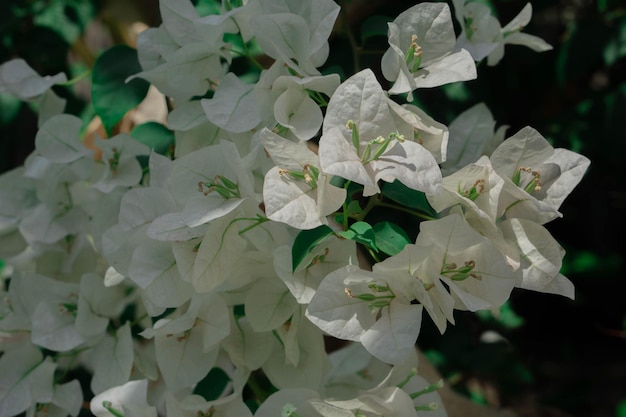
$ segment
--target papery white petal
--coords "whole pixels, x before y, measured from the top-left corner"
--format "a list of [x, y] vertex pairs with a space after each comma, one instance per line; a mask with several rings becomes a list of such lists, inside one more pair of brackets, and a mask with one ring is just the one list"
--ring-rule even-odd
[[54, 351], [61, 352], [67, 351], [77, 347], [86, 341], [78, 332], [74, 325], [74, 317], [68, 312], [63, 313], [60, 305], [49, 302], [42, 302], [37, 307], [33, 313], [32, 320], [31, 339], [34, 344]]
[[146, 411], [150, 409], [154, 410], [154, 416], [157, 410], [149, 406], [146, 399], [148, 386], [148, 380], [140, 380], [130, 381], [120, 386], [113, 387], [96, 395], [90, 402], [90, 410], [98, 417], [110, 417], [111, 413], [102, 404], [109, 401], [113, 409], [121, 410], [123, 406], [133, 404], [141, 407], [145, 407]]
[[363, 345], [372, 355], [385, 362], [392, 364], [399, 364], [404, 362], [409, 354], [415, 349], [415, 344], [421, 325], [422, 306], [397, 303], [392, 302], [388, 308], [383, 309], [381, 318], [361, 336], [360, 340]]
[[71, 162], [85, 156], [89, 155], [93, 152], [85, 147], [79, 137], [79, 132], [83, 122], [78, 118], [74, 116], [65, 114], [61, 114], [51, 118], [43, 124], [37, 134], [35, 141], [35, 145], [38, 153], [51, 161], [58, 163], [66, 163]]
[[274, 279], [259, 280], [256, 284], [251, 287], [247, 293], [245, 305], [246, 314], [253, 329], [258, 332], [271, 331], [287, 322], [294, 312], [297, 306], [296, 302], [285, 285], [281, 281]]
[[[476, 67], [473, 59], [468, 51], [464, 49], [460, 49], [452, 52], [435, 61], [430, 62], [427, 67], [421, 69], [414, 73], [415, 88], [426, 88], [435, 87], [454, 82], [471, 80], [477, 77]], [[398, 91], [395, 87], [390, 89], [390, 93], [401, 93], [407, 91]]]
[[274, 116], [277, 122], [290, 129], [299, 139], [304, 141], [310, 139], [316, 135], [322, 124], [323, 116], [319, 106], [309, 96], [304, 89], [303, 90], [293, 88], [289, 89], [279, 96], [275, 103], [274, 110]]
[[94, 348], [91, 353], [93, 364], [93, 376], [90, 386], [94, 393], [100, 393], [108, 389], [127, 382], [129, 380], [134, 357], [130, 323], [126, 322], [125, 324], [118, 328], [114, 336], [106, 335]]
[[355, 287], [355, 293], [359, 292], [356, 288], [367, 289], [367, 283], [372, 282], [372, 274], [362, 270], [357, 265], [349, 265], [326, 276], [318, 288], [307, 309], [306, 314], [307, 318], [322, 330], [337, 338], [346, 340], [359, 341], [363, 333], [375, 323], [375, 318], [370, 311], [367, 303], [355, 297], [349, 297], [344, 290], [349, 286]]
[[323, 415], [317, 412], [309, 401], [320, 399], [319, 393], [311, 389], [301, 388], [286, 388], [278, 391], [269, 396], [261, 405], [257, 410], [254, 417], [275, 417], [280, 415], [285, 405], [290, 404], [295, 407], [299, 415], [309, 417], [323, 417]]
[[525, 46], [535, 51], [540, 52], [548, 51], [553, 49], [552, 45], [548, 44], [547, 42], [540, 38], [536, 36], [520, 32], [516, 32], [511, 34], [505, 38], [505, 43], [508, 44], [520, 45]]
[[238, 133], [248, 131], [252, 129], [258, 125], [260, 121], [257, 108], [255, 93], [252, 86], [244, 84], [238, 77], [231, 73], [222, 78], [218, 89], [212, 99], [202, 99], [201, 102], [207, 118], [218, 126], [230, 132]]
[[65, 74], [61, 73], [51, 76], [41, 76], [35, 71], [22, 59], [14, 59], [0, 65], [0, 92], [12, 94], [23, 100], [32, 99], [42, 94], [55, 84], [67, 81]]
[[12, 416], [20, 414], [38, 402], [46, 403], [51, 401], [53, 397], [53, 379], [56, 366], [51, 360], [45, 360], [39, 349], [29, 343], [24, 345], [4, 352], [0, 360], [0, 367], [2, 371], [0, 375], [0, 415]]
[[[316, 198], [319, 192], [303, 181], [294, 180], [287, 178], [288, 174], [281, 174], [281, 168], [275, 166], [266, 174], [263, 191], [266, 215], [272, 220], [285, 223], [294, 227], [305, 230], [314, 228], [322, 224], [326, 224], [325, 213], [321, 213], [317, 205]], [[344, 200], [340, 200], [339, 204], [333, 205], [336, 210]], [[325, 176], [319, 179], [325, 181]]]
[[228, 354], [230, 359], [235, 366], [240, 367], [245, 367], [250, 370], [255, 370], [261, 367], [272, 353], [279, 346], [273, 334], [268, 332], [259, 333], [254, 331], [245, 317], [236, 319], [231, 316], [231, 327], [233, 330], [228, 337], [224, 339], [221, 346]]
[[284, 352], [276, 346], [273, 350], [267, 361], [263, 366], [263, 370], [273, 385], [280, 389], [296, 386], [305, 388], [320, 389], [325, 375], [330, 366], [327, 355], [325, 353], [323, 335], [320, 330], [304, 318], [298, 329], [297, 339], [297, 343], [300, 350], [299, 361], [296, 366], [287, 362]]

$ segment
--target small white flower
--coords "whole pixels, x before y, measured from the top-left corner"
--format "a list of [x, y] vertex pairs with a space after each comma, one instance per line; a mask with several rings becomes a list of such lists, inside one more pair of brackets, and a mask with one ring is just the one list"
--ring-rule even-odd
[[383, 74], [386, 79], [394, 83], [389, 92], [393, 94], [409, 93], [418, 88], [434, 87], [453, 82], [470, 80], [477, 77], [475, 65], [469, 52], [463, 49], [455, 49], [456, 41], [449, 6], [441, 3], [420, 3], [401, 13], [393, 22], [389, 23], [389, 41], [390, 47], [384, 55], [381, 64]]

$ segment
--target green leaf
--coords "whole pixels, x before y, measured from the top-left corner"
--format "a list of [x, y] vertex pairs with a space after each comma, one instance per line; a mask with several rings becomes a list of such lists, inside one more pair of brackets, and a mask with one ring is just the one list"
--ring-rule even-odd
[[220, 397], [227, 385], [231, 380], [229, 376], [219, 367], [215, 367], [194, 387], [193, 394], [202, 396], [207, 401], [213, 401]]
[[0, 93], [0, 125], [8, 125], [17, 115], [22, 105], [22, 101], [15, 97], [11, 95], [4, 93]]
[[382, 189], [382, 195], [406, 207], [418, 210], [430, 216], [434, 217], [436, 213], [428, 202], [424, 193], [410, 188], [406, 186], [396, 179], [393, 183], [385, 183]]
[[327, 237], [335, 233], [329, 226], [321, 225], [313, 229], [301, 231], [296, 237], [292, 249], [292, 271], [295, 271], [298, 266], [307, 255], [320, 243]]
[[41, 7], [41, 11], [35, 14], [33, 18], [35, 25], [50, 28], [63, 37], [65, 41], [71, 44], [78, 38], [85, 29], [86, 25], [92, 20], [96, 13], [93, 2], [86, 2], [48, 1], [45, 7]]
[[174, 145], [175, 139], [174, 133], [165, 126], [156, 122], [148, 122], [136, 126], [131, 132], [131, 136], [141, 143], [145, 144], [156, 152], [162, 155], [168, 155], [171, 148]]
[[111, 135], [114, 127], [124, 116], [129, 110], [137, 106], [146, 96], [149, 86], [147, 81], [140, 79], [134, 79], [126, 83], [128, 77], [141, 71], [136, 50], [125, 45], [118, 45], [109, 49], [100, 55], [94, 65], [92, 77], [92, 98], [96, 114], [101, 118], [107, 134]]
[[373, 228], [376, 239], [376, 243], [379, 249], [386, 254], [393, 256], [401, 252], [405, 245], [411, 242], [410, 239], [404, 230], [396, 224], [385, 221], [376, 224]]
[[353, 240], [366, 246], [378, 252], [379, 250], [376, 244], [376, 236], [372, 227], [372, 226], [365, 222], [356, 222], [350, 226], [350, 228], [346, 231], [339, 232], [338, 235], [347, 239]]
[[358, 201], [357, 200], [353, 200], [347, 205], [346, 210], [346, 215], [349, 216], [355, 215], [359, 215], [363, 213], [363, 211]]

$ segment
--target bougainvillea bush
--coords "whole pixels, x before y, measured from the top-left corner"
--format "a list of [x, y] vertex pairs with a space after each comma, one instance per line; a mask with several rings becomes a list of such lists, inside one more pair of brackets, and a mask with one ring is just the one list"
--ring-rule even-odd
[[[40, 111], [36, 148], [22, 167], [0, 175], [0, 258], [5, 262], [0, 313], [0, 415], [76, 416], [88, 410], [97, 416], [285, 416], [300, 417], [445, 416], [445, 407], [437, 393], [444, 381], [427, 381], [417, 374], [416, 344], [422, 320], [432, 320], [442, 333], [454, 319], [454, 310], [492, 310], [501, 307], [515, 287], [574, 297], [572, 282], [559, 273], [564, 252], [543, 225], [561, 215], [558, 207], [581, 179], [590, 161], [567, 149], [556, 149], [531, 126], [509, 134], [482, 103], [465, 110], [448, 127], [432, 118], [416, 105], [421, 90], [477, 78], [477, 64], [496, 65], [510, 43], [540, 51], [551, 49], [543, 40], [522, 31], [532, 16], [530, 3], [505, 27], [480, 3], [454, 0], [454, 14], [446, 3], [420, 3], [406, 10], [386, 25], [388, 49], [381, 52], [380, 71], [364, 68], [344, 76], [322, 67], [330, 53], [328, 41], [341, 8], [331, 0], [256, 0], [222, 3], [203, 15], [187, 0], [160, 0], [162, 25], [140, 33], [137, 50], [119, 45], [101, 54], [91, 75], [93, 105], [107, 136], [86, 142], [83, 120], [63, 112], [65, 105], [51, 87], [69, 83], [64, 74], [39, 75], [20, 58], [0, 65], [0, 91], [34, 103]], [[138, 125], [129, 133], [116, 133], [119, 120], [142, 100], [151, 83], [168, 103], [167, 123]], [[252, 70], [239, 71], [233, 62], [243, 59]], [[326, 349], [325, 339], [351, 341]], [[453, 18], [462, 30], [455, 35]]]

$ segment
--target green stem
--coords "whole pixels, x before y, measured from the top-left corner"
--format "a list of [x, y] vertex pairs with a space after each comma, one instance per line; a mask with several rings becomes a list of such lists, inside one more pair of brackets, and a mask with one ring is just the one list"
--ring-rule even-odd
[[[260, 70], [263, 70], [264, 68], [254, 57], [250, 52], [250, 51], [247, 44], [242, 39], [242, 43], [244, 48], [244, 52], [243, 53], [240, 51], [236, 51], [231, 48], [231, 52], [235, 52], [241, 56], [245, 56], [250, 62]], [[237, 23], [233, 18], [232, 20], [235, 24], [237, 28], [239, 33], [241, 33], [241, 29]]]
[[254, 375], [250, 375], [248, 379], [247, 384], [253, 393], [254, 396], [258, 402], [260, 404], [264, 403], [267, 398], [271, 395], [265, 391], [255, 379]]
[[[342, 224], [344, 231], [348, 231], [348, 223], [347, 204], [346, 200], [345, 198], [342, 207], [343, 208], [342, 213], [343, 219]], [[345, 183], [343, 188], [347, 191], [351, 183], [350, 179]]]
[[83, 79], [91, 75], [93, 71], [89, 70], [88, 70], [71, 79], [64, 82], [57, 83], [56, 85], [67, 87], [71, 86], [77, 83]]
[[436, 220], [436, 218], [412, 209], [378, 200], [376, 206], [391, 208], [411, 215], [420, 218], [424, 220]]
[[366, 246], [368, 252], [373, 259], [374, 259], [375, 263], [380, 263], [381, 261], [378, 257], [373, 249], [368, 246]]

